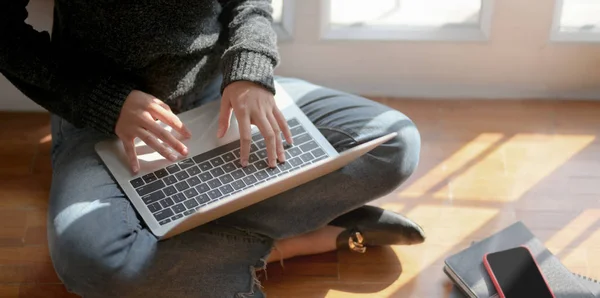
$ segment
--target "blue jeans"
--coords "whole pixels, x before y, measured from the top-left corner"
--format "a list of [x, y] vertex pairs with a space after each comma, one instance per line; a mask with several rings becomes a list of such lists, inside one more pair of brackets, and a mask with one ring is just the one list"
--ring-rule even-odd
[[[159, 241], [145, 226], [94, 151], [94, 144], [106, 137], [92, 130], [77, 128], [57, 116], [52, 117], [53, 148], [52, 153], [53, 172], [48, 221], [49, 247], [55, 270], [68, 289], [85, 297], [265, 297], [255, 278], [255, 270], [262, 268], [277, 239], [288, 238], [321, 228], [337, 217], [393, 191], [413, 173], [418, 163], [420, 148], [420, 136], [413, 122], [401, 113], [367, 99], [314, 85], [297, 79], [277, 78], [277, 80], [336, 149], [342, 151], [391, 132], [399, 132], [397, 137], [337, 171], [165, 241]], [[193, 96], [195, 101], [187, 100], [182, 103], [184, 109], [212, 100], [219, 100], [218, 83]]]

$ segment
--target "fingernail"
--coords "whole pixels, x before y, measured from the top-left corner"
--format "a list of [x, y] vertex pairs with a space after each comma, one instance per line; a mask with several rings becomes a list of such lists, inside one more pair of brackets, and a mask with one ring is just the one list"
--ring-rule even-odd
[[178, 157], [174, 154], [169, 154], [169, 158], [171, 161], [175, 161], [177, 158]]
[[132, 168], [133, 172], [137, 174], [139, 170], [138, 166], [136, 165], [135, 164]]
[[241, 164], [244, 168], [245, 167], [248, 165], [248, 161], [246, 160], [241, 160]]
[[184, 155], [187, 155], [189, 152], [187, 147], [185, 146], [184, 146], [182, 151]]
[[223, 133], [223, 129], [224, 128], [220, 127], [217, 132], [217, 137], [220, 138], [221, 138]]

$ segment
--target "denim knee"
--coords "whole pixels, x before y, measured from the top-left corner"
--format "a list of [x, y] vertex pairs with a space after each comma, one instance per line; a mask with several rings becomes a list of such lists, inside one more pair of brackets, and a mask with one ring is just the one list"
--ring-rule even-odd
[[85, 297], [124, 297], [129, 286], [138, 279], [145, 269], [145, 265], [153, 254], [155, 245], [150, 237], [144, 240], [144, 231], [117, 233], [109, 227], [105, 227], [105, 234], [97, 230], [82, 226], [76, 227], [74, 225], [57, 235], [55, 230], [49, 232], [54, 235], [49, 240], [49, 248], [56, 273], [70, 291]]
[[404, 115], [398, 112], [398, 116], [392, 125], [386, 129], [386, 133], [397, 133], [397, 135], [391, 140], [372, 151], [371, 155], [378, 159], [382, 159], [386, 161], [386, 169], [381, 171], [386, 174], [385, 179], [389, 193], [396, 189], [410, 177], [416, 170], [419, 163], [421, 147], [421, 138], [418, 129], [414, 123]]

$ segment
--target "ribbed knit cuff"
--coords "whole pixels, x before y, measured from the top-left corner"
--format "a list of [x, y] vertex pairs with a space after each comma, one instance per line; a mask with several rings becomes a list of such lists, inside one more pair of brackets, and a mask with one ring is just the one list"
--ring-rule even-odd
[[225, 56], [223, 62], [223, 83], [221, 89], [221, 93], [225, 87], [231, 83], [237, 81], [250, 81], [258, 84], [264, 87], [274, 94], [275, 94], [275, 90], [273, 74], [273, 60], [264, 54], [250, 51], [242, 51], [234, 54]]
[[134, 90], [134, 86], [116, 79], [109, 78], [102, 79], [90, 93], [86, 99], [87, 105], [83, 117], [86, 124], [102, 133], [113, 135], [115, 134], [115, 126], [120, 115], [121, 109], [129, 93]]

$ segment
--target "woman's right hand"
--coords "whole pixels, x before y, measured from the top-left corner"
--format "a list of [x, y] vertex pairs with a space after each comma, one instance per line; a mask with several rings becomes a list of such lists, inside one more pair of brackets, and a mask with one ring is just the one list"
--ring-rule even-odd
[[[159, 125], [155, 119], [157, 119], [171, 127], [185, 138], [191, 137], [191, 133], [171, 110], [169, 106], [160, 100], [146, 93], [136, 90], [129, 94], [124, 103], [116, 124], [115, 132], [122, 142], [132, 171], [136, 175], [139, 170], [139, 163], [135, 149], [135, 139], [139, 138], [146, 144], [164, 157], [171, 161], [177, 160], [174, 150], [184, 156], [188, 155], [188, 148], [171, 133]], [[159, 142], [160, 139], [163, 143]]]

